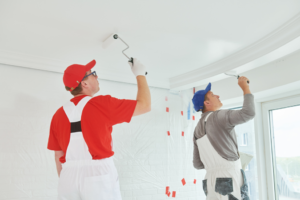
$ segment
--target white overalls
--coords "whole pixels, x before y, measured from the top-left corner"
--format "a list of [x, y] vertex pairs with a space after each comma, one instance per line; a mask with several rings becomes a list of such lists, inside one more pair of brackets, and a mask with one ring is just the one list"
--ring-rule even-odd
[[68, 102], [63, 108], [71, 124], [71, 132], [69, 144], [66, 153], [66, 162], [62, 166], [62, 170], [60, 176], [58, 190], [58, 199], [61, 200], [122, 200], [120, 191], [118, 175], [113, 161], [113, 157], [97, 160], [93, 160], [83, 136], [81, 129], [81, 119], [82, 111], [86, 104], [91, 98], [87, 96], [82, 99], [76, 106], [73, 102]]
[[[242, 169], [240, 159], [236, 161], [229, 161], [221, 157], [214, 148], [210, 142], [206, 133], [204, 136], [196, 140], [198, 147], [201, 160], [203, 163], [207, 172], [204, 180], [203, 181], [203, 190], [207, 196], [206, 200], [250, 200], [247, 194], [248, 188], [245, 175]], [[211, 113], [209, 113], [205, 120], [205, 125], [207, 120]]]

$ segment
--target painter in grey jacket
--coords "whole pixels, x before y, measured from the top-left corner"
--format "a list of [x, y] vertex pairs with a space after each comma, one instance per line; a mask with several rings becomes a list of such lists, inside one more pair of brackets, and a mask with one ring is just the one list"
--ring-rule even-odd
[[201, 159], [196, 141], [198, 139], [205, 135], [204, 124], [205, 118], [209, 113], [213, 112], [208, 119], [206, 125], [206, 130], [207, 136], [210, 142], [219, 155], [225, 159], [229, 161], [235, 161], [239, 159], [238, 148], [237, 140], [236, 135], [234, 128], [235, 126], [246, 122], [254, 118], [255, 115], [254, 98], [250, 91], [249, 86], [247, 83], [248, 79], [245, 77], [240, 77], [238, 83], [244, 93], [244, 101], [243, 106], [241, 110], [219, 110], [223, 105], [219, 99], [219, 96], [210, 91], [206, 93], [204, 101], [203, 106], [198, 108], [194, 102], [195, 109], [200, 109], [196, 111], [202, 111], [202, 115], [195, 129], [194, 134], [194, 145], [193, 160], [193, 164], [196, 169], [204, 169], [205, 167]]

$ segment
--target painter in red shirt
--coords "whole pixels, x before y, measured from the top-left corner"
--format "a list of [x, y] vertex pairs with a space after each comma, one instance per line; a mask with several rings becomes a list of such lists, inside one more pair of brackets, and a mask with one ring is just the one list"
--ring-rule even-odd
[[100, 90], [96, 72], [91, 70], [96, 64], [95, 59], [86, 65], [72, 64], [64, 72], [63, 80], [66, 90], [71, 92], [74, 97], [60, 108], [57, 110], [52, 119], [50, 130], [48, 145], [48, 149], [55, 151], [55, 159], [59, 178], [58, 195], [58, 199], [71, 200], [92, 199], [103, 200], [121, 200], [118, 175], [113, 162], [112, 139], [112, 135], [113, 125], [125, 122], [129, 123], [132, 117], [149, 112], [151, 108], [151, 101], [149, 88], [145, 77], [146, 69], [137, 59], [133, 59], [133, 63], [129, 62], [132, 72], [136, 77], [138, 89], [136, 100], [119, 99], [106, 95], [93, 96]]

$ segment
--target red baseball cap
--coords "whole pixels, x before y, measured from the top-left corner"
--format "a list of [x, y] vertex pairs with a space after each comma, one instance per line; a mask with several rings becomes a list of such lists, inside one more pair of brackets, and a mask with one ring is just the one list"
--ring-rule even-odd
[[63, 79], [64, 85], [71, 88], [70, 91], [74, 90], [80, 83], [86, 74], [86, 72], [90, 70], [95, 66], [96, 62], [97, 61], [93, 60], [92, 61], [85, 65], [74, 64], [67, 67], [65, 71], [64, 72]]

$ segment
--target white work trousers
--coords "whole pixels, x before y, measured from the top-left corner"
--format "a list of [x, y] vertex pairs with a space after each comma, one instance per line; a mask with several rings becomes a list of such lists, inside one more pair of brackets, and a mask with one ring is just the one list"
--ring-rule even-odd
[[60, 175], [58, 191], [59, 200], [122, 200], [120, 191], [119, 184], [118, 174], [113, 161], [113, 157], [104, 159], [99, 160], [81, 161], [68, 161], [64, 164]]
[[66, 157], [66, 162], [62, 166], [62, 170], [60, 174], [58, 189], [58, 200], [122, 200], [120, 191], [118, 175], [116, 168], [113, 161], [113, 157], [97, 160], [93, 160], [83, 136], [81, 129], [81, 119], [82, 111], [86, 104], [91, 98], [87, 96], [82, 99], [76, 106], [73, 102], [68, 102], [63, 108], [70, 122], [71, 126], [70, 140], [67, 149], [65, 159]]

